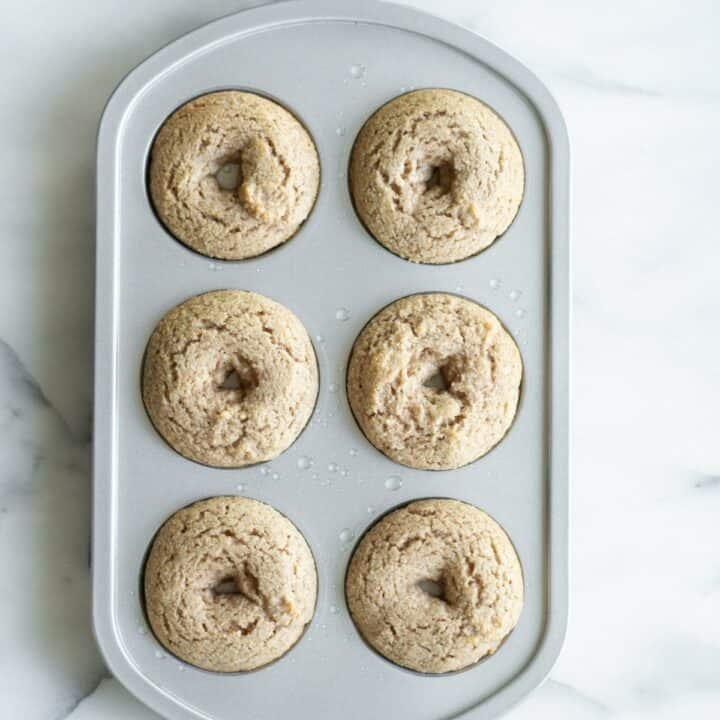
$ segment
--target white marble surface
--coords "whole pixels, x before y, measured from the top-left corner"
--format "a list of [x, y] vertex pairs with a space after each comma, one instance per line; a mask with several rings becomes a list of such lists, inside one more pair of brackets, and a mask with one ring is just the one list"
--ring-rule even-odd
[[[475, 29], [525, 61], [553, 90], [567, 117], [574, 159], [574, 302], [572, 611], [566, 648], [548, 682], [507, 716], [513, 720], [552, 718], [693, 718], [720, 718], [720, 325], [717, 163], [720, 158], [720, 10], [711, 0], [678, 2], [598, 1], [413, 0], [415, 4]], [[0, 629], [0, 717], [28, 720], [120, 718], [138, 720], [155, 717], [109, 677], [91, 638], [88, 560], [90, 494], [94, 138], [99, 115], [108, 94], [125, 73], [158, 46], [209, 20], [251, 4], [246, 2], [171, 0], [87, 3], [83, 0], [50, 3], [35, 0], [5, 4], [0, 52], [3, 173], [0, 180], [4, 229], [0, 252]]]

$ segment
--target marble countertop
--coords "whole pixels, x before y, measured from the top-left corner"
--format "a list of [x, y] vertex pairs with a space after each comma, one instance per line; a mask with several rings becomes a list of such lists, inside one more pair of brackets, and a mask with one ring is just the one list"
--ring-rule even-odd
[[[615, 0], [582, 3], [485, 0], [413, 0], [413, 4], [472, 28], [520, 58], [548, 84], [565, 112], [573, 153], [574, 324], [572, 548], [571, 618], [565, 650], [546, 684], [507, 715], [512, 720], [551, 718], [700, 719], [720, 717], [720, 420], [720, 296], [717, 209], [720, 111], [720, 16], [712, 1], [654, 2]], [[95, 131], [103, 104], [122, 76], [157, 47], [209, 20], [252, 4], [247, 2], [170, 0], [87, 3], [82, 0], [50, 3], [33, 0], [6, 6], [3, 21], [1, 104], [3, 176], [0, 187], [5, 228], [0, 249], [0, 643], [0, 716], [29, 720], [117, 718], [140, 720], [155, 717], [110, 677], [94, 645], [90, 624], [89, 535]]]

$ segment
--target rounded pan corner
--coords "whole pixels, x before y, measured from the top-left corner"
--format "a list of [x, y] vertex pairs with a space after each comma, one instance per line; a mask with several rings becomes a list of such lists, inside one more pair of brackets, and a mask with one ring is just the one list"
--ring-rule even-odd
[[[137, 691], [135, 687], [136, 683], [142, 683], [142, 679], [138, 675], [133, 665], [123, 650], [121, 641], [117, 634], [112, 615], [112, 605], [108, 598], [100, 597], [98, 589], [94, 586], [93, 591], [92, 614], [92, 626], [94, 638], [102, 658], [111, 674], [142, 703], [150, 704], [144, 690]], [[96, 579], [95, 584], [99, 584]]]
[[169, 694], [145, 678], [137, 667], [127, 655], [114, 626], [110, 604], [101, 605], [101, 601], [94, 598], [92, 623], [95, 641], [102, 658], [111, 674], [130, 692], [133, 697], [163, 717], [183, 718], [183, 720], [213, 720], [210, 716], [184, 703], [179, 703]]
[[535, 653], [528, 663], [504, 686], [484, 701], [453, 716], [450, 720], [488, 720], [501, 716], [513, 707], [520, 703], [533, 691], [540, 687], [547, 679], [561, 654], [567, 634], [568, 621], [567, 602], [562, 610], [551, 616]]

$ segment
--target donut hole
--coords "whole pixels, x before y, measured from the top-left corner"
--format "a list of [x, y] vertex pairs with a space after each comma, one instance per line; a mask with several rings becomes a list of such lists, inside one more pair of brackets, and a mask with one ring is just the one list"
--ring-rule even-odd
[[418, 588], [431, 597], [435, 598], [444, 602], [448, 602], [445, 594], [445, 589], [442, 580], [434, 580], [430, 578], [420, 579], [417, 584]]
[[215, 174], [216, 181], [221, 190], [232, 191], [236, 190], [243, 182], [242, 169], [240, 162], [234, 160], [223, 163]]
[[450, 192], [455, 181], [455, 168], [451, 161], [435, 159], [421, 163], [417, 166], [416, 185], [420, 195], [424, 199], [432, 199], [442, 197]]
[[213, 574], [204, 585], [214, 601], [249, 602], [255, 606], [260, 603], [259, 582], [256, 574], [252, 571], [247, 562], [239, 566], [230, 566]]
[[253, 367], [245, 358], [237, 357], [230, 362], [219, 369], [216, 378], [217, 389], [222, 392], [231, 392], [240, 397], [244, 397], [258, 385], [258, 380], [257, 375]]
[[450, 193], [455, 179], [455, 171], [453, 165], [449, 162], [442, 162], [438, 164], [430, 164], [421, 168], [422, 187], [421, 192], [423, 195], [432, 194], [433, 196], [440, 197]]
[[448, 392], [449, 384], [444, 368], [438, 368], [433, 372], [423, 381], [423, 387], [434, 390], [438, 392]]
[[226, 376], [220, 385], [217, 387], [222, 390], [237, 390], [241, 388], [241, 380], [240, 376], [236, 370], [231, 369]]
[[453, 394], [453, 383], [461, 377], [465, 359], [459, 354], [444, 358], [438, 358], [433, 352], [424, 352], [420, 360], [420, 368], [417, 372], [420, 376], [420, 382], [423, 387], [438, 393], [448, 393]]
[[237, 595], [242, 594], [241, 590], [238, 585], [236, 576], [226, 575], [214, 584], [210, 589], [213, 595], [213, 596], [226, 595]]
[[423, 383], [424, 387], [434, 389], [438, 392], [446, 392], [462, 400], [464, 395], [462, 391], [462, 382], [467, 366], [467, 359], [464, 353], [460, 352], [444, 358], [430, 366], [426, 371], [425, 379]]

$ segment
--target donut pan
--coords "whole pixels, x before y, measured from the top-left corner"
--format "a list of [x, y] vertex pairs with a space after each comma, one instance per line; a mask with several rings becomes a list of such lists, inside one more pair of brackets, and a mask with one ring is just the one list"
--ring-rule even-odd
[[[560, 650], [566, 628], [568, 572], [568, 475], [569, 165], [567, 136], [561, 114], [546, 89], [525, 67], [474, 33], [417, 11], [377, 1], [299, 0], [263, 6], [221, 19], [169, 44], [128, 75], [110, 99], [101, 122], [98, 144], [93, 576], [95, 632], [109, 669], [141, 700], [167, 718], [390, 718], [494, 718], [544, 680]], [[314, 417], [295, 443], [272, 463], [235, 470], [209, 468], [186, 460], [169, 448], [153, 428], [141, 401], [140, 378], [144, 349], [155, 324], [168, 309], [191, 296], [221, 287], [246, 289], [268, 295], [297, 313], [313, 339], [320, 370], [320, 390]], [[280, 660], [252, 673], [223, 675], [198, 670], [169, 655], [155, 640], [144, 617], [141, 587], [144, 558], [154, 534], [169, 514], [199, 498], [236, 493], [266, 501], [290, 518], [306, 536], [318, 564], [319, 590], [315, 617], [298, 644]], [[452, 292], [474, 299], [494, 312], [517, 340], [524, 362], [522, 397], [516, 420], [504, 440], [481, 460], [455, 471], [418, 471], [399, 466], [372, 448], [356, 424], [344, 394], [346, 364], [355, 338], [372, 315], [397, 298], [424, 291]], [[526, 600], [519, 624], [495, 655], [455, 675], [428, 676], [404, 670], [379, 656], [361, 640], [346, 609], [343, 577], [355, 542], [380, 515], [410, 500], [432, 496], [458, 497], [485, 510], [505, 528], [516, 547], [523, 566]], [[503, 237], [481, 254], [450, 266], [417, 265], [398, 258], [373, 240], [356, 217], [347, 188], [347, 163], [356, 134], [374, 109], [405, 91], [422, 87], [451, 87], [483, 100], [505, 118], [520, 143], [526, 167], [526, 190], [518, 216]], [[314, 211], [294, 239], [259, 258], [238, 262], [213, 261], [190, 250], [169, 235], [153, 213], [145, 184], [149, 148], [160, 125], [180, 104], [206, 92], [229, 88], [248, 89], [278, 100], [302, 119], [316, 142], [322, 166], [322, 185]]]

